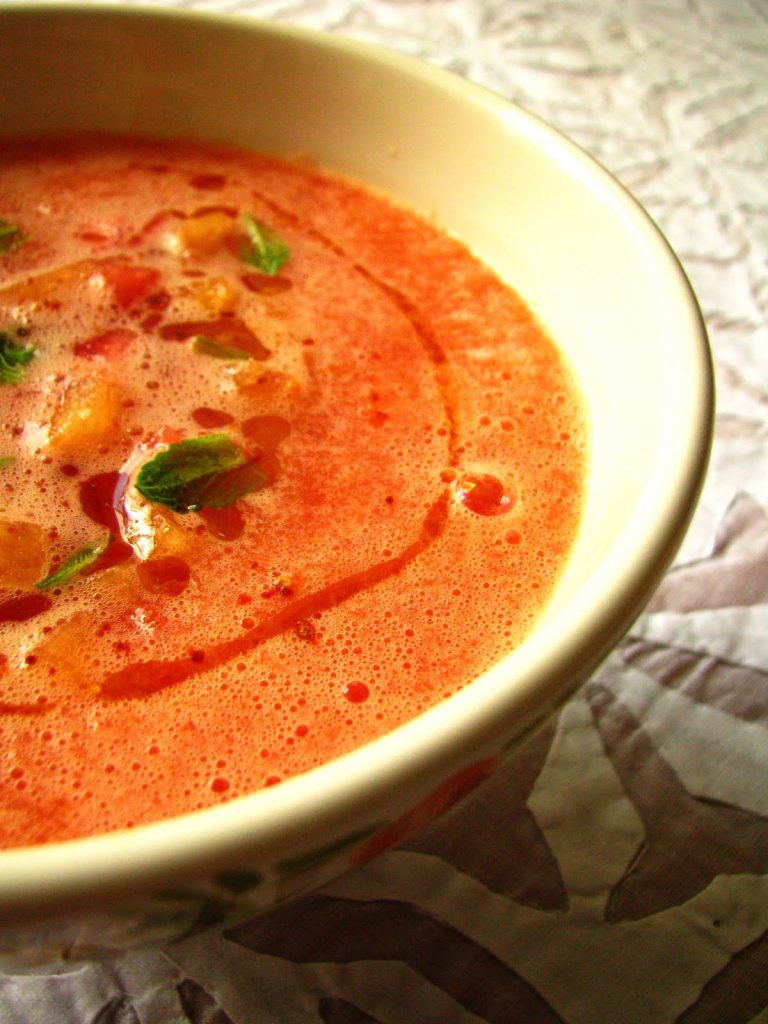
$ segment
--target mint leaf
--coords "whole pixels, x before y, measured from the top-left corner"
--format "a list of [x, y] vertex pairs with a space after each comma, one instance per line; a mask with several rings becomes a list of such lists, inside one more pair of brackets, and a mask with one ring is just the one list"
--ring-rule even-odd
[[11, 336], [4, 332], [0, 332], [0, 384], [7, 385], [14, 385], [20, 383], [24, 374], [24, 367], [35, 357], [35, 349], [17, 345]]
[[248, 459], [239, 466], [216, 474], [200, 489], [197, 500], [198, 507], [217, 508], [228, 507], [247, 494], [260, 489], [266, 484], [267, 478], [257, 459]]
[[243, 214], [243, 221], [248, 239], [248, 243], [241, 248], [240, 255], [243, 260], [269, 276], [275, 276], [290, 257], [290, 250], [282, 238], [272, 229], [265, 225], [250, 214]]
[[12, 251], [20, 246], [24, 237], [19, 227], [1, 218], [0, 219], [0, 253]]
[[199, 353], [217, 358], [229, 360], [245, 360], [250, 358], [249, 353], [237, 348], [223, 344], [215, 339], [203, 335], [199, 335], [194, 338], [193, 346], [194, 350]]
[[66, 561], [54, 572], [35, 584], [36, 589], [45, 590], [68, 583], [86, 567], [96, 561], [106, 548], [108, 540], [104, 540], [81, 548]]
[[241, 497], [264, 486], [267, 479], [254, 460], [247, 460], [241, 451], [228, 435], [223, 433], [206, 435], [172, 444], [143, 466], [136, 477], [135, 486], [144, 497], [182, 514], [205, 507], [219, 508], [234, 504]]

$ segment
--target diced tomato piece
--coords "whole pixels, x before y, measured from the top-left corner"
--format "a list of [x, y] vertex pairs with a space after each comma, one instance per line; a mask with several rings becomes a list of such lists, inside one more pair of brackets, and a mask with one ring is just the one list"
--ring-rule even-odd
[[90, 359], [102, 358], [108, 361], [112, 361], [120, 357], [130, 346], [137, 336], [136, 332], [129, 329], [117, 328], [95, 336], [85, 341], [75, 344], [74, 351], [76, 355]]
[[143, 267], [121, 262], [114, 262], [103, 265], [102, 272], [104, 277], [113, 290], [116, 302], [121, 308], [126, 309], [147, 298], [156, 287], [160, 278], [160, 273], [156, 268]]

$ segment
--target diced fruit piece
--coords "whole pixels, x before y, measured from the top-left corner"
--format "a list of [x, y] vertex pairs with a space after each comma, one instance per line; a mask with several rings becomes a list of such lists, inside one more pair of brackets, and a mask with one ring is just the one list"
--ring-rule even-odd
[[212, 211], [174, 223], [166, 236], [166, 246], [171, 252], [179, 254], [210, 252], [219, 247], [232, 234], [234, 226], [233, 217], [222, 211]]
[[223, 278], [207, 278], [200, 281], [193, 289], [194, 296], [204, 309], [211, 314], [220, 314], [233, 311], [237, 303], [238, 293], [229, 281]]
[[253, 411], [275, 412], [279, 414], [288, 410], [301, 394], [301, 385], [295, 377], [285, 373], [268, 369], [258, 362], [247, 362], [234, 376], [234, 381], [238, 391], [250, 398]]
[[16, 282], [0, 290], [0, 310], [10, 310], [20, 306], [49, 302], [60, 300], [72, 291], [76, 286], [85, 282], [101, 266], [97, 260], [87, 259], [62, 266], [39, 274], [22, 281]]
[[[138, 558], [142, 560], [175, 556], [187, 559], [196, 546], [196, 537], [191, 527], [182, 525], [181, 519], [168, 509], [145, 499], [135, 487], [127, 487], [123, 499], [123, 516], [122, 531], [123, 539], [132, 547]], [[131, 472], [136, 455], [124, 465], [123, 470]], [[146, 459], [146, 451], [138, 453], [143, 463]]]
[[181, 525], [177, 516], [161, 506], [151, 506], [151, 517], [154, 528], [154, 542], [151, 552], [151, 558], [158, 558], [174, 556], [186, 557], [190, 555], [197, 545], [197, 538], [192, 530]]
[[22, 521], [0, 520], [0, 586], [11, 588], [27, 588], [33, 586], [44, 573], [48, 558], [49, 542], [46, 532], [38, 525]]
[[100, 269], [108, 285], [112, 288], [117, 305], [124, 309], [129, 308], [149, 296], [159, 283], [160, 275], [158, 270], [154, 268], [137, 266], [128, 263], [118, 262], [106, 262]]
[[106, 374], [94, 374], [72, 382], [67, 386], [52, 417], [48, 447], [58, 455], [75, 456], [96, 446], [115, 442], [120, 436], [119, 416], [122, 394], [118, 384]]
[[95, 681], [90, 679], [88, 669], [84, 664], [83, 653], [91, 647], [93, 642], [93, 625], [92, 616], [85, 612], [78, 612], [28, 653], [34, 656], [36, 661], [56, 670], [57, 675], [62, 674], [69, 680], [88, 688], [95, 689]]
[[118, 260], [84, 259], [49, 270], [8, 286], [0, 290], [0, 309], [14, 309], [27, 305], [51, 305], [71, 296], [77, 287], [87, 285], [88, 289], [95, 294], [111, 289], [115, 301], [121, 308], [126, 309], [150, 295], [157, 287], [160, 275], [156, 269], [138, 266]]
[[137, 333], [133, 330], [122, 328], [116, 328], [89, 338], [74, 345], [74, 351], [76, 355], [89, 359], [104, 359], [108, 361], [113, 361], [123, 355], [137, 337]]

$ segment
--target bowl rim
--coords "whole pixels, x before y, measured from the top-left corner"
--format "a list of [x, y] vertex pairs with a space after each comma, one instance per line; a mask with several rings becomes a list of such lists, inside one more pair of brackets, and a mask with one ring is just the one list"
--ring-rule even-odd
[[[134, 21], [164, 20], [227, 28], [241, 34], [278, 38], [349, 55], [421, 80], [493, 115], [511, 132], [518, 132], [565, 159], [573, 173], [584, 175], [620, 207], [676, 292], [692, 374], [683, 402], [688, 425], [686, 438], [672, 438], [665, 456], [675, 480], [654, 505], [649, 498], [633, 514], [580, 594], [578, 608], [571, 602], [468, 687], [383, 736], [303, 774], [220, 805], [125, 830], [61, 842], [0, 851], [0, 919], [42, 915], [48, 911], [145, 891], [183, 873], [201, 874], [238, 858], [255, 861], [266, 851], [274, 860], [312, 845], [311, 834], [335, 836], [387, 804], [388, 795], [406, 787], [417, 799], [444, 777], [499, 746], [510, 733], [502, 724], [514, 693], [521, 733], [536, 727], [597, 666], [637, 617], [671, 562], [687, 528], [701, 490], [711, 448], [714, 401], [713, 367], [704, 320], [684, 269], [656, 224], [633, 196], [597, 160], [547, 122], [492, 91], [441, 67], [351, 36], [245, 14], [147, 4], [5, 1], [0, 17], [61, 20], [76, 16]], [[649, 510], [657, 526], [648, 530]]]

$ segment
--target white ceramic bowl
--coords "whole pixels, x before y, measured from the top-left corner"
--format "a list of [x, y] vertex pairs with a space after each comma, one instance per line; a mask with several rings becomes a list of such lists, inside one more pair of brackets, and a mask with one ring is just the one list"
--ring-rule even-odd
[[561, 703], [612, 648], [638, 614], [673, 557], [695, 504], [708, 456], [712, 411], [712, 375], [705, 332], [695, 299], [675, 256], [641, 208], [602, 168], [551, 128], [510, 103], [442, 71], [345, 38], [231, 16], [154, 9], [6, 3], [0, 11], [0, 133], [33, 133], [86, 128], [221, 141], [281, 154], [308, 153], [321, 165], [384, 188], [460, 236], [522, 294], [558, 342], [579, 378], [591, 416], [591, 476], [581, 532], [568, 569], [544, 618], [529, 639], [471, 687], [393, 733], [310, 773], [214, 809], [128, 831], [68, 843], [0, 853], [0, 951], [13, 960], [83, 954], [177, 934], [194, 921], [202, 903], [263, 905], [324, 880], [429, 817], [462, 788], [472, 764], [488, 766]]

